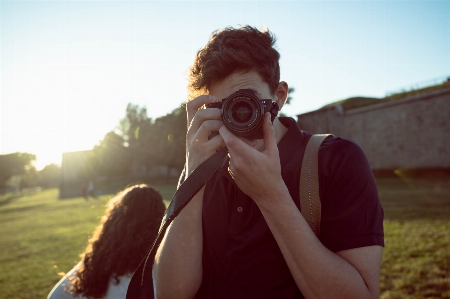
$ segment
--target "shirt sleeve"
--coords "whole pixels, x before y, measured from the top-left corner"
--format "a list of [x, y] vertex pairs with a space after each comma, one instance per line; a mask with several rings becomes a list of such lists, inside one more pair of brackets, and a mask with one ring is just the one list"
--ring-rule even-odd
[[334, 252], [349, 249], [375, 245], [384, 246], [383, 219], [384, 215], [379, 199], [376, 183], [366, 157], [361, 148], [355, 143], [349, 140], [333, 137], [325, 140], [319, 151], [320, 194], [322, 205], [321, 240], [324, 245]]

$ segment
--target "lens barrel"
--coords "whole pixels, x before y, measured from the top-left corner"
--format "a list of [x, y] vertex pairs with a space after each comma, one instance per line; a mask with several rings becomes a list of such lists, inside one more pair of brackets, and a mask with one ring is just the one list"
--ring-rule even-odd
[[221, 108], [222, 118], [224, 124], [233, 134], [250, 139], [263, 139], [262, 125], [265, 112], [270, 112], [274, 104], [271, 99], [260, 99], [255, 95], [253, 90], [247, 89], [241, 89], [219, 102], [206, 105], [207, 108]]
[[251, 136], [253, 132], [257, 130], [260, 126], [262, 121], [262, 116], [264, 113], [264, 108], [260, 100], [251, 92], [241, 90], [234, 93], [224, 100], [222, 102], [222, 118], [225, 126], [236, 135], [246, 137]]

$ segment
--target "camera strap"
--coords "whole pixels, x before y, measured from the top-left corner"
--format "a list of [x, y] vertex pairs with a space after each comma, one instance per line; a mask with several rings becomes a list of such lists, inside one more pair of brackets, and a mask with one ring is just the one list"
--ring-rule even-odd
[[300, 174], [299, 194], [300, 200], [300, 211], [316, 236], [320, 239], [321, 209], [321, 205], [319, 187], [319, 178], [318, 159], [319, 149], [323, 141], [329, 136], [334, 136], [331, 134], [313, 134], [310, 138], [306, 146]]
[[146, 256], [135, 272], [130, 282], [127, 293], [126, 299], [135, 299], [154, 298], [152, 272], [152, 268], [155, 255], [168, 227], [173, 220], [190, 201], [193, 197], [214, 174], [223, 162], [227, 155], [228, 151], [226, 147], [224, 147], [196, 168], [179, 187], [173, 197], [169, 206], [166, 211], [159, 230], [158, 234]]

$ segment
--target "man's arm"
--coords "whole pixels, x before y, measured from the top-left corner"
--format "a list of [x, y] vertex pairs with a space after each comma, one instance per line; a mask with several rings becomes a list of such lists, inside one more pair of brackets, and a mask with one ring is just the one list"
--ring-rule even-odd
[[[165, 298], [193, 298], [201, 285], [202, 277], [202, 253], [203, 245], [202, 222], [202, 213], [204, 186], [173, 221], [168, 228], [155, 257], [153, 272], [155, 294], [158, 299]], [[187, 103], [188, 125], [187, 140], [186, 177], [190, 175], [195, 169], [199, 165], [215, 153], [217, 149], [224, 146], [223, 138], [219, 135], [209, 140], [208, 137], [211, 131], [218, 131], [222, 125], [220, 109], [200, 109], [203, 105], [214, 102], [216, 98], [209, 96], [201, 96]]]
[[268, 114], [263, 124], [265, 149], [261, 152], [256, 151], [251, 145], [238, 138], [234, 137], [226, 128], [221, 128], [220, 132], [230, 152], [230, 161], [229, 172], [243, 192], [250, 196], [259, 207], [275, 239], [300, 290], [306, 298], [378, 298], [379, 288], [379, 273], [381, 264], [382, 246], [373, 246], [347, 250], [335, 253], [327, 249], [317, 238], [310, 228], [293, 201], [281, 176], [281, 169], [274, 131]]
[[193, 198], [190, 202], [180, 213], [169, 226], [158, 250], [156, 255], [153, 269], [154, 285], [154, 290], [157, 298], [193, 298], [201, 284], [202, 278], [202, 248], [203, 244], [202, 225], [202, 203], [204, 187]]
[[283, 196], [287, 202], [268, 206], [260, 207], [262, 213], [276, 240], [292, 274], [298, 286], [306, 298], [379, 298], [379, 277], [383, 247], [379, 246], [372, 246], [346, 250], [334, 253], [321, 244], [308, 225], [288, 194]]

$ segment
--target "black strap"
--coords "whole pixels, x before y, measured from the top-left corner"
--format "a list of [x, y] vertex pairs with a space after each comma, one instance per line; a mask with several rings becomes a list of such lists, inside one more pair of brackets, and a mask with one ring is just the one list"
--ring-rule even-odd
[[143, 299], [154, 298], [152, 272], [152, 268], [155, 255], [168, 227], [173, 220], [190, 201], [193, 197], [207, 182], [221, 165], [228, 152], [226, 147], [219, 151], [195, 169], [193, 173], [189, 175], [182, 185], [178, 189], [172, 199], [171, 203], [166, 211], [157, 236], [146, 256], [135, 272], [129, 284], [126, 299]]

